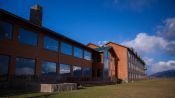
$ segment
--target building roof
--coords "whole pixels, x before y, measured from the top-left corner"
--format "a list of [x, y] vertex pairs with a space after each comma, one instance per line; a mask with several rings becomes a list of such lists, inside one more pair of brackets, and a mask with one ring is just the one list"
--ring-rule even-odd
[[92, 45], [96, 47], [101, 47], [97, 45], [92, 43], [88, 43], [86, 46], [88, 46]]
[[111, 43], [119, 46], [120, 46], [124, 48], [129, 48], [125, 46], [120, 44], [109, 41], [109, 42], [104, 45], [107, 45]]
[[118, 60], [117, 54], [116, 53], [113, 48], [114, 47], [108, 46], [101, 46], [103, 47], [96, 48], [94, 49], [100, 52], [103, 52], [105, 50], [109, 51], [112, 50], [114, 54], [113, 54], [116, 58]]
[[95, 50], [100, 51], [102, 51], [106, 49], [107, 50], [111, 49], [113, 47], [109, 46], [101, 46], [103, 47], [95, 48]]
[[89, 50], [96, 52], [99, 52], [95, 50], [91, 48], [90, 48], [83, 44], [67, 37], [61, 34], [51, 30], [45, 27], [41, 26], [35, 24], [30, 22], [30, 21], [16, 15], [6, 11], [2, 9], [0, 9], [0, 18], [6, 19], [8, 16], [8, 19], [15, 20], [15, 22], [19, 21], [28, 25], [29, 25], [34, 28], [40, 29], [44, 31], [49, 32], [49, 34], [52, 34], [53, 36], [60, 37], [64, 39], [72, 42], [73, 43], [77, 44], [82, 47]]

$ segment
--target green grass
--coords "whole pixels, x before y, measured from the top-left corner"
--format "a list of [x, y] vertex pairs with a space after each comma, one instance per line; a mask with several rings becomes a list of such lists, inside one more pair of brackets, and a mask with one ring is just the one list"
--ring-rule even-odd
[[38, 93], [23, 91], [11, 91], [1, 92], [0, 98], [1, 96], [3, 97], [8, 96], [8, 98], [30, 98], [175, 98], [175, 79], [155, 79], [153, 80], [149, 80], [134, 82], [135, 83], [122, 84], [112, 85], [100, 86], [86, 87], [83, 89], [76, 90], [67, 92], [57, 93]]

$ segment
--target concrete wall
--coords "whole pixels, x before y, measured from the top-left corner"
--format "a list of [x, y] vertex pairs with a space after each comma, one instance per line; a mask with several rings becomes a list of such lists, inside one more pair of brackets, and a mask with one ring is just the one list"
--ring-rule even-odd
[[61, 83], [59, 84], [40, 84], [40, 92], [57, 92], [70, 91], [78, 89], [77, 88], [77, 84], [75, 83]]

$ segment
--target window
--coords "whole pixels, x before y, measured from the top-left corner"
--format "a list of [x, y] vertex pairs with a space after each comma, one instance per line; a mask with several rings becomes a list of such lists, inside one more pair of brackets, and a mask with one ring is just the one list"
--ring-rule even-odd
[[58, 49], [58, 41], [57, 40], [47, 36], [44, 36], [44, 48], [50, 50], [56, 51], [57, 53]]
[[132, 66], [131, 68], [131, 62], [128, 62], [129, 66], [129, 70], [131, 70]]
[[109, 76], [109, 54], [110, 54], [107, 48], [106, 50], [105, 48], [104, 53], [104, 64], [103, 68], [104, 66], [103, 71], [103, 76], [104, 78], [108, 78]]
[[81, 48], [74, 47], [74, 55], [75, 57], [82, 58], [82, 56], [83, 52]]
[[56, 63], [52, 62], [44, 61], [42, 63], [42, 74], [45, 75], [56, 75]]
[[131, 62], [131, 70], [133, 70], [133, 64]]
[[38, 34], [35, 32], [29, 31], [22, 28], [19, 30], [19, 34], [18, 38], [20, 42], [26, 44], [30, 45], [37, 46], [37, 38]]
[[131, 79], [133, 79], [133, 73], [131, 73]]
[[0, 39], [8, 39], [8, 40], [12, 39], [12, 24], [6, 22], [0, 21]]
[[72, 46], [64, 42], [61, 42], [61, 53], [69, 55], [72, 55]]
[[84, 59], [89, 60], [91, 60], [91, 53], [87, 51], [84, 51]]
[[91, 68], [85, 67], [85, 69], [84, 67], [82, 71], [84, 76], [91, 76]]
[[77, 76], [77, 77], [81, 76], [81, 67], [77, 66], [73, 66], [73, 76]]
[[128, 72], [128, 79], [130, 79], [130, 72]]
[[130, 58], [130, 54], [128, 50], [127, 54], [128, 52], [128, 60]]
[[0, 56], [0, 77], [7, 79], [8, 70], [9, 60], [10, 59], [9, 56], [1, 55]]
[[16, 58], [16, 75], [34, 75], [35, 69], [35, 60], [31, 59], [20, 58]]
[[70, 65], [62, 64], [60, 64], [60, 73], [61, 75], [65, 75], [70, 73]]

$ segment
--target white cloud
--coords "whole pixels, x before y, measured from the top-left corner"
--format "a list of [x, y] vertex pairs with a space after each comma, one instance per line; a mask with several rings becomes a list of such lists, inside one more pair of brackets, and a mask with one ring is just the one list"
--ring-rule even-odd
[[168, 45], [167, 44], [166, 51], [168, 54], [175, 55], [175, 41], [171, 41]]
[[174, 57], [175, 55], [175, 18], [169, 18], [164, 21], [163, 25], [159, 25], [157, 31], [157, 35], [149, 35], [146, 33], [138, 33], [138, 35], [132, 40], [126, 41], [122, 43], [123, 45], [134, 48], [138, 53], [143, 55], [144, 53], [144, 56], [151, 56], [151, 58], [147, 57], [144, 57], [145, 63], [146, 61], [147, 69], [148, 67], [147, 73], [150, 74], [167, 70], [175, 69], [175, 60], [170, 60], [166, 62], [167, 61], [157, 61], [153, 59], [155, 58], [159, 58], [158, 55], [164, 56], [166, 58], [169, 56]]
[[106, 41], [101, 41], [95, 42], [98, 46], [102, 46], [109, 42], [110, 41], [108, 41], [104, 40]]
[[163, 23], [163, 25], [161, 25], [157, 26], [157, 31], [158, 35], [163, 37], [167, 39], [168, 40], [175, 40], [175, 16], [174, 18], [170, 18], [166, 19]]
[[165, 39], [165, 38], [158, 36], [151, 36], [145, 33], [139, 33], [136, 37], [135, 39], [128, 41], [126, 41], [122, 43], [121, 44], [126, 46], [134, 48], [136, 50], [140, 53], [153, 53], [157, 51], [163, 51], [168, 54], [174, 55], [175, 53], [175, 41], [170, 41]]
[[154, 52], [155, 50], [163, 48], [163, 49], [167, 47], [166, 46], [170, 43], [168, 41], [161, 37], [156, 36], [152, 36], [148, 35], [145, 33], [139, 33], [136, 37], [135, 39], [128, 41], [123, 42], [122, 44], [126, 46], [131, 47], [137, 50], [137, 51], [144, 52]]
[[158, 35], [153, 35], [151, 36], [146, 33], [139, 33], [136, 37], [135, 39], [128, 41], [123, 42], [122, 44], [128, 46], [128, 47], [132, 47], [138, 51], [140, 52], [144, 52], [148, 53], [157, 51], [158, 50], [162, 50], [167, 53], [169, 54], [173, 54], [174, 56], [175, 52], [175, 16], [174, 18], [170, 18], [166, 19], [163, 23], [163, 25], [156, 26], [158, 27], [156, 32], [157, 32]]
[[165, 61], [161, 61], [152, 65], [150, 68], [150, 72], [153, 73], [164, 71], [169, 70], [175, 70], [175, 60], [170, 60], [166, 62]]

